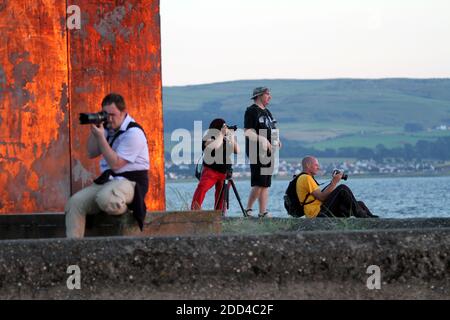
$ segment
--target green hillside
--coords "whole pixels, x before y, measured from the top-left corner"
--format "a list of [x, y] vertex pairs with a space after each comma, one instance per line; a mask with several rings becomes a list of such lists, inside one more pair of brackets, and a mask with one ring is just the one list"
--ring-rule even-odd
[[[439, 137], [450, 136], [450, 131], [435, 130], [438, 125], [450, 126], [450, 79], [383, 79], [377, 80], [337, 79], [335, 80], [273, 80], [239, 81], [180, 87], [165, 87], [163, 93], [165, 130], [166, 134], [177, 128], [186, 128], [192, 130], [194, 120], [203, 120], [206, 126], [212, 118], [221, 117], [242, 127], [245, 108], [251, 104], [250, 95], [253, 88], [257, 86], [269, 86], [273, 96], [270, 109], [278, 121], [282, 137], [289, 140], [302, 142], [303, 145], [319, 149], [361, 146], [371, 148], [383, 143], [386, 147], [397, 147], [407, 143], [413, 144], [419, 140], [434, 140]], [[405, 132], [406, 124], [412, 124], [422, 129], [417, 132]]]

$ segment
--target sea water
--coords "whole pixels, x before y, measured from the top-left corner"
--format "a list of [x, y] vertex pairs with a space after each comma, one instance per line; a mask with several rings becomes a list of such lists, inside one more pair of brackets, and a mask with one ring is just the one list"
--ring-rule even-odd
[[[414, 218], [437, 217], [450, 217], [450, 177], [425, 177], [357, 178], [351, 177], [344, 183], [352, 189], [357, 200], [363, 200], [374, 214], [384, 218]], [[189, 210], [193, 194], [197, 185], [197, 181], [189, 182], [166, 182], [166, 210]], [[289, 182], [288, 180], [281, 180], [273, 179], [269, 194], [268, 210], [276, 217], [288, 217], [283, 204], [283, 196]], [[247, 203], [250, 187], [250, 180], [234, 180], [238, 193], [245, 209]], [[230, 188], [229, 202], [230, 206], [226, 216], [243, 216], [234, 191]], [[214, 209], [214, 187], [206, 195], [203, 205], [203, 209]], [[258, 213], [258, 202], [253, 205], [254, 212]], [[317, 179], [321, 182], [328, 184], [329, 180]]]

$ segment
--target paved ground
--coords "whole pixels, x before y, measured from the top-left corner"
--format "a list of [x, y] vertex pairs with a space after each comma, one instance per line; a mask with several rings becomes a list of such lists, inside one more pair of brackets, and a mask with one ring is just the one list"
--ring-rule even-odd
[[[186, 237], [170, 237], [146, 238], [118, 237], [87, 239], [78, 241], [62, 239], [0, 241], [0, 298], [15, 299], [33, 298], [40, 299], [148, 298], [193, 299], [380, 299], [448, 299], [450, 295], [450, 229], [443, 227], [405, 230], [329, 231], [285, 232], [257, 235], [225, 235]], [[67, 267], [74, 264], [80, 268], [81, 290], [68, 290], [67, 285], [68, 275]], [[381, 289], [369, 290], [367, 268], [372, 265], [379, 266], [381, 274]]]

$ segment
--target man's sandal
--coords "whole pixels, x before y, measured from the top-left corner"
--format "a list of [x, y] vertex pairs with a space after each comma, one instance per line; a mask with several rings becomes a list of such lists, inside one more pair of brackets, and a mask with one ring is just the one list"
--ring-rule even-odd
[[252, 217], [254, 216], [250, 213], [253, 211], [250, 207], [250, 209], [245, 209], [244, 212], [244, 217]]
[[259, 213], [258, 216], [260, 218], [268, 217], [272, 217], [270, 213], [267, 211], [263, 212], [265, 213]]

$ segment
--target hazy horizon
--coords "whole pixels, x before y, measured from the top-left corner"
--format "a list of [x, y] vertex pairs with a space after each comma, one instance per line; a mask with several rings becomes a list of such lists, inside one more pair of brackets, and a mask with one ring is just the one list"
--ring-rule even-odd
[[353, 77], [331, 78], [302, 78], [304, 79], [298, 78], [272, 78], [250, 79], [240, 79], [219, 81], [200, 83], [187, 84], [177, 85], [164, 85], [164, 87], [174, 87], [197, 86], [208, 85], [225, 83], [251, 81], [312, 81], [347, 80], [393, 80], [391, 79], [401, 80], [450, 80], [450, 76], [446, 76], [444, 77], [430, 77], [426, 78], [414, 77], [393, 77], [371, 78], [359, 78]]

